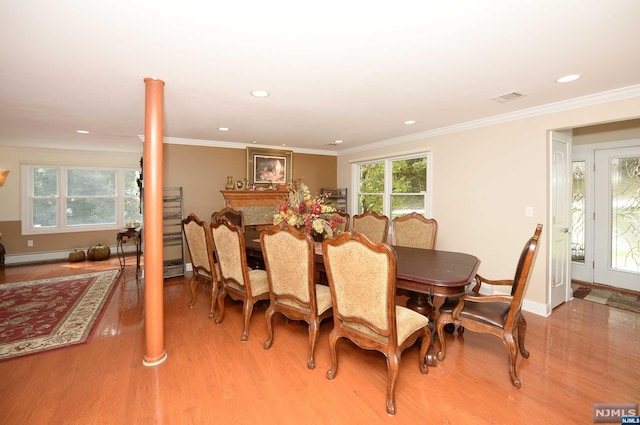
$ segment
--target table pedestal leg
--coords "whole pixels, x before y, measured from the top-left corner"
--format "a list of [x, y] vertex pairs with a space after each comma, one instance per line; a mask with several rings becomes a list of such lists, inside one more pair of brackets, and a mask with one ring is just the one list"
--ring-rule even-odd
[[428, 295], [420, 293], [412, 292], [409, 296], [406, 305], [409, 308], [424, 315], [429, 317], [429, 325], [432, 335], [431, 343], [427, 352], [426, 362], [428, 366], [432, 367], [436, 365], [436, 352], [434, 346], [434, 342], [437, 338], [435, 330], [435, 324], [439, 310], [444, 301], [443, 297], [432, 297]]
[[426, 316], [431, 317], [434, 311], [434, 307], [431, 300], [431, 297], [425, 294], [415, 292], [411, 292], [408, 299], [406, 303], [406, 307], [410, 309]]

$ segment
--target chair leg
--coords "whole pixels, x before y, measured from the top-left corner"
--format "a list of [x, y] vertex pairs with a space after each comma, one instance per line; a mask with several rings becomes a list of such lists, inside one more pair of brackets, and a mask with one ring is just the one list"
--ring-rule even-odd
[[396, 352], [387, 354], [388, 381], [387, 386], [387, 398], [386, 403], [387, 413], [392, 416], [395, 415], [397, 410], [395, 400], [395, 388], [399, 370], [400, 357]]
[[518, 345], [520, 352], [524, 358], [529, 358], [529, 353], [524, 346], [524, 342], [526, 334], [527, 327], [527, 323], [522, 313], [519, 318], [517, 326], [518, 332]]
[[440, 345], [440, 350], [437, 354], [437, 359], [442, 362], [446, 356], [446, 348], [445, 333], [444, 328], [446, 324], [451, 323], [448, 319], [450, 315], [441, 314], [436, 321], [436, 331]]
[[424, 333], [422, 337], [420, 353], [419, 359], [420, 365], [419, 363], [421, 373], [425, 374], [428, 373], [427, 352], [431, 344], [432, 334], [430, 329], [428, 326], [424, 328]]
[[273, 341], [274, 334], [273, 333], [273, 317], [275, 310], [271, 304], [270, 304], [265, 313], [266, 325], [267, 323], [268, 339], [264, 342], [263, 346], [265, 350], [269, 349]]
[[521, 382], [517, 376], [516, 369], [516, 365], [518, 353], [518, 349], [517, 344], [512, 334], [506, 332], [504, 335], [504, 341], [507, 347], [509, 358], [509, 370], [511, 381], [514, 387], [519, 388], [521, 387]]
[[336, 347], [338, 338], [337, 333], [335, 329], [330, 332], [329, 339], [329, 345], [332, 361], [332, 365], [331, 369], [327, 371], [326, 375], [329, 380], [333, 380], [337, 373], [338, 363]]
[[309, 339], [308, 352], [307, 365], [309, 369], [315, 369], [315, 358], [314, 360], [315, 347], [317, 343], [319, 335], [319, 321], [316, 319], [311, 319], [309, 323]]
[[195, 273], [194, 273], [190, 281], [190, 285], [191, 293], [192, 296], [190, 301], [188, 305], [189, 308], [193, 308], [195, 304], [196, 300], [197, 288], [197, 277]]
[[253, 310], [253, 306], [254, 302], [253, 299], [245, 299], [243, 307], [243, 314], [244, 322], [243, 333], [241, 337], [241, 341], [244, 342], [248, 340], [249, 332], [249, 325], [251, 318]]
[[219, 291], [219, 287], [220, 283], [218, 282], [212, 281], [211, 303], [210, 308], [209, 319], [213, 318], [215, 314], [215, 305], [217, 300], [217, 296]]
[[224, 300], [226, 296], [226, 290], [224, 286], [222, 286], [219, 291], [217, 298], [217, 301], [219, 313], [215, 319], [215, 323], [218, 324], [222, 323], [223, 319], [224, 319], [225, 309], [225, 305]]

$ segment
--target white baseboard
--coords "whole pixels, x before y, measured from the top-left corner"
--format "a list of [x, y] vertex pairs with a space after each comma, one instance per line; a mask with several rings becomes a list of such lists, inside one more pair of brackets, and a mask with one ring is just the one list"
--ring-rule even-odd
[[[54, 261], [68, 260], [69, 254], [73, 250], [61, 250], [57, 251], [47, 251], [31, 253], [15, 254], [7, 254], [5, 257], [5, 265], [18, 264], [24, 264]], [[135, 245], [123, 245], [124, 254], [135, 253]], [[116, 255], [116, 246], [109, 246], [112, 255]], [[90, 248], [77, 249], [86, 251]]]

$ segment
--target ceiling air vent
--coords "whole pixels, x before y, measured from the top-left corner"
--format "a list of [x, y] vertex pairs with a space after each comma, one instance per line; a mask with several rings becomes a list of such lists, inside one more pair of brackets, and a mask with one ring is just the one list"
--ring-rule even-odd
[[493, 100], [500, 103], [504, 103], [510, 101], [526, 96], [526, 94], [516, 91], [499, 96], [492, 99]]

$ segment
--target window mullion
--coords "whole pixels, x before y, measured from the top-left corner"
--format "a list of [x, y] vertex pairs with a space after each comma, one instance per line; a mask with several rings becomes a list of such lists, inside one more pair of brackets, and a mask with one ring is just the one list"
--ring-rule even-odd
[[58, 175], [58, 199], [57, 206], [58, 204], [57, 213], [57, 227], [63, 230], [67, 228], [67, 213], [66, 215], [67, 207], [68, 188], [67, 179], [67, 167], [60, 167]]
[[124, 188], [124, 170], [118, 169], [116, 175], [116, 200], [115, 198], [116, 206], [116, 213], [115, 220], [117, 225], [124, 225], [121, 221], [124, 217], [124, 195], [125, 197]]
[[383, 209], [383, 214], [390, 218], [391, 214], [391, 197], [393, 186], [393, 181], [392, 183], [393, 176], [392, 159], [385, 159], [384, 184]]

